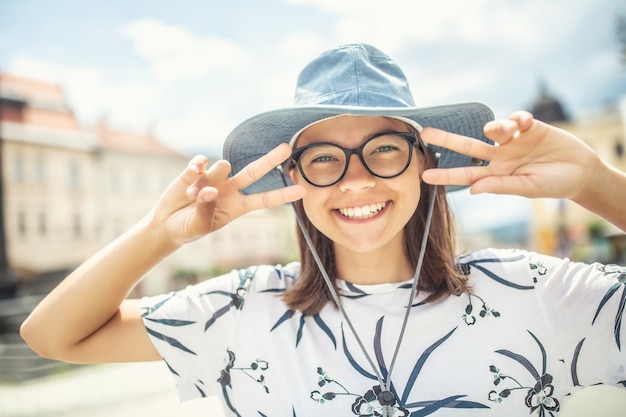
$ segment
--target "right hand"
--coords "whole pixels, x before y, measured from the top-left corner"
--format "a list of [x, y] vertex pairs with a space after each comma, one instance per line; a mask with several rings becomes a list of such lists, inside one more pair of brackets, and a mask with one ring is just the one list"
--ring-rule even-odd
[[208, 159], [201, 155], [194, 156], [185, 170], [167, 188], [152, 213], [152, 222], [159, 228], [164, 228], [173, 243], [180, 245], [197, 239], [224, 226], [238, 217], [255, 210], [271, 207], [301, 199], [304, 194], [304, 187], [297, 185], [250, 195], [244, 195], [240, 191], [260, 178], [277, 166], [290, 156], [292, 150], [288, 144], [281, 144], [257, 160], [249, 164], [237, 174], [229, 178], [231, 167], [227, 161], [221, 159], [207, 169]]

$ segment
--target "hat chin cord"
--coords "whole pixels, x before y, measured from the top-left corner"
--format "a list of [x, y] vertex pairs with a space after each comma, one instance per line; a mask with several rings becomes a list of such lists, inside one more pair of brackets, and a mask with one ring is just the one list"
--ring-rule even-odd
[[[381, 391], [377, 397], [378, 401], [382, 407], [383, 417], [388, 417], [393, 415], [391, 407], [397, 402], [397, 397], [392, 391], [392, 387], [391, 376], [405, 332], [412, 305], [417, 292], [417, 285], [421, 271], [431, 223], [437, 186], [433, 184], [429, 202], [429, 206], [423, 233], [421, 246], [417, 264], [413, 279], [410, 295], [407, 305], [402, 325], [387, 375], [386, 380], [382, 377], [381, 373], [369, 354], [346, 312], [340, 299], [304, 225], [303, 221], [296, 209], [294, 202], [290, 203], [294, 211], [299, 227], [330, 292], [333, 299], [350, 330], [371, 367], [376, 375]], [[279, 165], [276, 169], [279, 171], [284, 186], [288, 186], [283, 167]], [[435, 154], [437, 162], [440, 155]]]

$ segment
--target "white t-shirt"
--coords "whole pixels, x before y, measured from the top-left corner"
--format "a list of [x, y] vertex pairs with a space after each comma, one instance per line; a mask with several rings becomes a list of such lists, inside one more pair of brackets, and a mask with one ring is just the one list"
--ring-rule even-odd
[[[423, 304], [424, 293], [415, 300], [391, 378], [396, 401], [392, 408], [393, 416], [500, 416], [557, 415], [564, 403], [580, 387], [597, 384], [617, 384], [626, 388], [626, 324], [622, 325], [626, 295], [626, 267], [589, 265], [518, 250], [485, 250], [462, 256], [458, 259], [473, 289], [472, 295], [449, 296], [438, 303]], [[329, 303], [317, 316], [303, 316], [300, 312], [288, 310], [279, 296], [299, 277], [299, 263], [282, 266], [260, 266], [232, 272], [173, 293], [142, 299], [144, 323], [154, 343], [172, 372], [182, 400], [216, 394], [221, 398], [227, 416], [380, 416], [383, 410], [376, 396], [380, 389], [376, 375], [339, 311]], [[355, 285], [339, 280], [343, 306], [376, 367], [386, 377], [401, 328], [412, 282], [371, 285]]]

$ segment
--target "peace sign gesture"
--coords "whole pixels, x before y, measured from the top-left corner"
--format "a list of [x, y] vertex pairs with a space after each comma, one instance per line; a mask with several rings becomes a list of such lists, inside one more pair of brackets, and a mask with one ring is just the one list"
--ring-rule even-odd
[[497, 143], [490, 145], [474, 139], [432, 128], [424, 128], [422, 135], [426, 142], [445, 147], [458, 152], [489, 161], [489, 165], [483, 166], [446, 169], [430, 169], [423, 173], [424, 182], [434, 184], [470, 185], [471, 193], [513, 194], [527, 197], [568, 198], [602, 216], [622, 228], [626, 228], [626, 215], [624, 205], [619, 203], [626, 201], [626, 174], [611, 166], [597, 155], [595, 151], [580, 139], [566, 131], [534, 119], [530, 113], [522, 111], [512, 114], [508, 120], [498, 120], [487, 123], [484, 129], [485, 135]]
[[163, 225], [173, 242], [178, 245], [198, 239], [206, 234], [219, 229], [243, 214], [259, 209], [271, 207], [300, 199], [304, 194], [304, 188], [296, 185], [274, 190], [244, 196], [240, 191], [260, 178], [285, 160], [292, 153], [288, 144], [282, 144], [252, 163], [235, 175], [230, 177], [230, 164], [224, 160], [218, 161], [207, 169], [207, 157], [199, 155], [192, 158], [186, 169], [170, 184], [153, 211], [153, 224]]

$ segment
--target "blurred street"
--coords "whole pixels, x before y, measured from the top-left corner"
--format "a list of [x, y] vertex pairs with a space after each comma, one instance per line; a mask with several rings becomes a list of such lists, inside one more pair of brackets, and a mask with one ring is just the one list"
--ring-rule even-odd
[[0, 417], [131, 417], [146, 416], [157, 417], [187, 416], [220, 417], [224, 415], [218, 400], [214, 397], [180, 403], [173, 380], [164, 364], [160, 362], [116, 364], [88, 366], [56, 375], [52, 375], [17, 384], [0, 384]]

